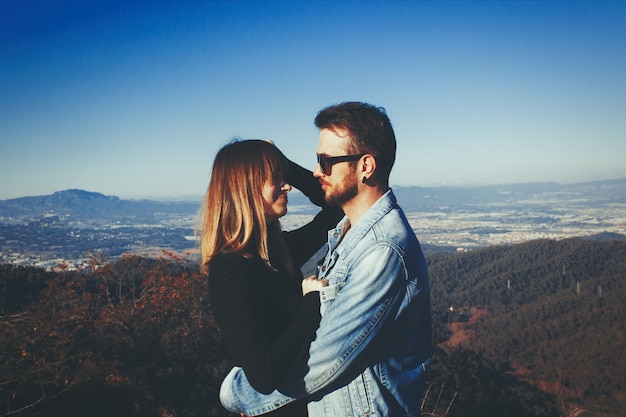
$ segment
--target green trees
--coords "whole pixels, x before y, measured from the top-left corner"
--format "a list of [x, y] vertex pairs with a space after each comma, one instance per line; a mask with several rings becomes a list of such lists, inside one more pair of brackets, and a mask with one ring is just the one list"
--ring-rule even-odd
[[[469, 321], [471, 309], [478, 307], [490, 312], [468, 326], [474, 336], [459, 347], [474, 352], [486, 362], [508, 364], [511, 374], [551, 393], [559, 400], [561, 410], [565, 415], [575, 408], [581, 408], [597, 415], [622, 416], [626, 401], [623, 395], [626, 365], [626, 331], [624, 319], [626, 315], [626, 243], [617, 241], [597, 242], [577, 239], [558, 241], [541, 240], [507, 247], [490, 248], [458, 255], [436, 255], [429, 258], [436, 335], [442, 334], [441, 342], [445, 342], [450, 332], [448, 323]], [[445, 309], [454, 305], [454, 312]]]

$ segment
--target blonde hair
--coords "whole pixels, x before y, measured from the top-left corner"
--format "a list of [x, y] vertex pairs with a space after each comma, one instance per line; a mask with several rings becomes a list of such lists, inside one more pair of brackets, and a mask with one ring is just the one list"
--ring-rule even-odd
[[[236, 140], [223, 147], [216, 155], [209, 184], [199, 212], [200, 228], [200, 240], [202, 259], [202, 270], [206, 273], [210, 272], [209, 263], [217, 255], [223, 253], [241, 254], [245, 257], [259, 256], [267, 266], [275, 270], [279, 267], [284, 268], [290, 275], [294, 273], [291, 260], [283, 240], [279, 221], [267, 223], [265, 213], [266, 203], [262, 195], [263, 186], [267, 180], [278, 174], [286, 174], [288, 167], [286, 157], [272, 144], [262, 140]], [[270, 261], [270, 244], [274, 258], [275, 266]]]

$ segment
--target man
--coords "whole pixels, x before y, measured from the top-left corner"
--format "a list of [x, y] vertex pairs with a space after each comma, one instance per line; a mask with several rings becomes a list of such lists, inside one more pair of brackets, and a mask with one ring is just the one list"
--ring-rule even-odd
[[431, 318], [427, 266], [418, 241], [388, 184], [389, 175], [395, 159], [396, 144], [395, 135], [384, 109], [363, 103], [349, 102], [328, 107], [318, 113], [314, 123], [321, 130], [317, 152], [318, 164], [314, 172], [320, 182], [328, 203], [339, 206], [344, 210], [345, 216], [334, 230], [329, 231], [328, 252], [319, 269], [318, 278], [328, 280], [329, 285], [320, 292], [323, 316], [315, 339], [310, 346], [309, 359], [292, 378], [271, 394], [263, 395], [251, 388], [242, 371], [235, 367], [222, 384], [220, 398], [224, 406], [230, 410], [251, 416], [266, 413], [299, 398], [307, 398], [309, 416], [419, 416], [426, 377], [426, 371], [431, 355]]

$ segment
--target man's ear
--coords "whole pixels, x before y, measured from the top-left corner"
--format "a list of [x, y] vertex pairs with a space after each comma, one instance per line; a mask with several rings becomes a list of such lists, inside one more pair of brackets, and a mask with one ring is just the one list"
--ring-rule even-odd
[[362, 178], [364, 182], [369, 179], [373, 176], [376, 170], [376, 160], [374, 156], [370, 154], [365, 154], [361, 160], [361, 169], [360, 173]]

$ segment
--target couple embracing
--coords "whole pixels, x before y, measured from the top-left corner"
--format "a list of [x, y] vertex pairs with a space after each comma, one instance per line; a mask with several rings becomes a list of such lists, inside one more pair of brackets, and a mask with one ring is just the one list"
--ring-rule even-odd
[[[388, 184], [396, 152], [396, 138], [385, 109], [365, 103], [347, 102], [321, 109], [314, 121], [320, 131], [316, 167], [312, 173], [287, 159], [273, 144], [260, 140], [236, 141], [225, 146], [216, 154], [209, 186], [202, 207], [201, 249], [203, 270], [208, 274], [209, 295], [213, 313], [229, 346], [235, 366], [223, 381], [219, 398], [226, 409], [247, 416], [270, 414], [274, 416], [419, 416], [431, 353], [431, 314], [427, 267], [419, 243]], [[294, 186], [321, 209], [309, 224], [293, 231], [282, 231], [278, 220], [287, 213], [287, 194]], [[302, 269], [313, 256], [315, 268], [311, 275]]]

